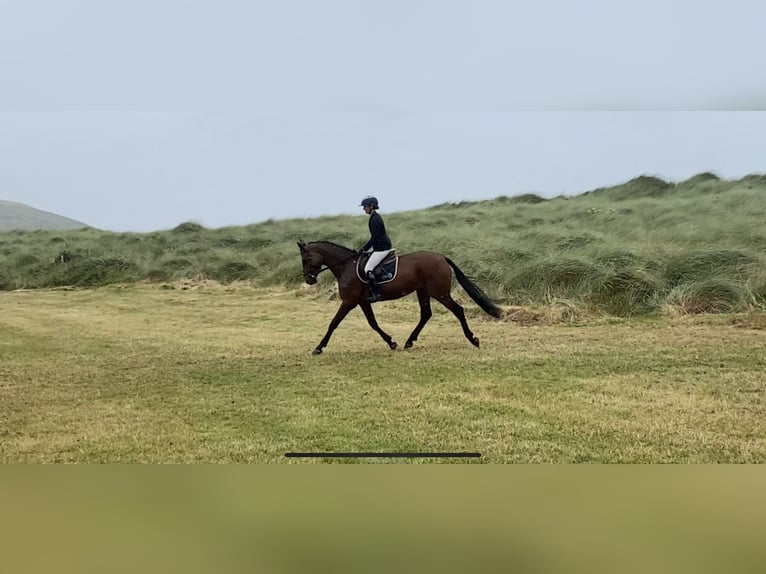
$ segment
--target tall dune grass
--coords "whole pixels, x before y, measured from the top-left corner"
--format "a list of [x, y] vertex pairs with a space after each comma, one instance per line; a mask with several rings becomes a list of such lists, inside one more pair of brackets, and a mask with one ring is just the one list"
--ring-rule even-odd
[[[661, 312], [692, 313], [729, 312], [766, 308], [766, 176], [754, 175], [728, 182], [706, 172], [676, 184], [645, 175], [615, 187], [594, 190], [574, 197], [560, 197], [548, 200], [533, 194], [482, 201], [447, 203], [416, 211], [383, 214], [399, 253], [428, 249], [445, 253], [475, 278], [490, 296], [507, 305], [543, 305], [562, 300], [580, 308], [623, 316]], [[246, 226], [208, 229], [195, 222], [185, 222], [172, 229], [148, 233], [115, 233], [90, 229], [75, 231], [19, 231], [0, 234], [0, 290], [70, 286], [87, 287], [138, 281], [163, 282], [200, 278], [223, 282], [250, 281], [257, 285], [294, 287], [303, 282], [295, 240], [329, 240], [352, 247], [360, 247], [367, 238], [366, 215], [268, 221]], [[333, 280], [322, 278], [330, 289]]]

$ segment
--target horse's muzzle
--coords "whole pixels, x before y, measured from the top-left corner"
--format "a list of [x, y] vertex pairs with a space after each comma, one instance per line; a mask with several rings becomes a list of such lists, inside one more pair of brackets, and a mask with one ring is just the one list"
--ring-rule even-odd
[[307, 274], [305, 278], [306, 283], [310, 285], [313, 285], [317, 283], [317, 276], [313, 274]]

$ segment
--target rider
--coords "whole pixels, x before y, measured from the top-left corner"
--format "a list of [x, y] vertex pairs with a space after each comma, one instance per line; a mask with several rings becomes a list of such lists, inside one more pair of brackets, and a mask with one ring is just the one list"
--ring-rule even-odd
[[360, 205], [364, 208], [364, 212], [369, 216], [369, 229], [372, 236], [363, 247], [362, 251], [372, 250], [364, 270], [368, 280], [371, 295], [368, 299], [372, 302], [379, 301], [381, 297], [377, 280], [374, 274], [374, 270], [377, 265], [382, 262], [392, 249], [392, 243], [386, 232], [385, 226], [382, 218], [378, 212], [379, 206], [377, 198], [370, 196], [363, 198]]

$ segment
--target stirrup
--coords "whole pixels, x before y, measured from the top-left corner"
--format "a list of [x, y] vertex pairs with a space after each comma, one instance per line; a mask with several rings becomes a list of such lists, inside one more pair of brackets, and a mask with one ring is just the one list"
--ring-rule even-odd
[[[375, 276], [374, 271], [367, 272], [367, 276], [370, 293], [367, 299], [370, 302], [376, 302], [380, 300], [381, 296], [379, 291], [379, 287], [377, 279]], [[375, 289], [372, 289], [374, 285]]]

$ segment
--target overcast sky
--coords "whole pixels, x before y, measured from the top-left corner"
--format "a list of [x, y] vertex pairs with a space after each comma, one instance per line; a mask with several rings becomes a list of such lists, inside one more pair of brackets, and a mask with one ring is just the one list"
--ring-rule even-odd
[[758, 1], [645, 0], [640, 2], [552, 0], [534, 2], [421, 0], [358, 1], [298, 0], [151, 0], [0, 0], [0, 199], [20, 202], [110, 230], [146, 231], [169, 228], [191, 219], [212, 228], [285, 218], [361, 212], [359, 200], [370, 193], [379, 197], [383, 213], [420, 208], [439, 203], [533, 192], [546, 196], [578, 193], [648, 174], [678, 181], [708, 170], [728, 179], [766, 171], [766, 112], [765, 35], [766, 3]]

